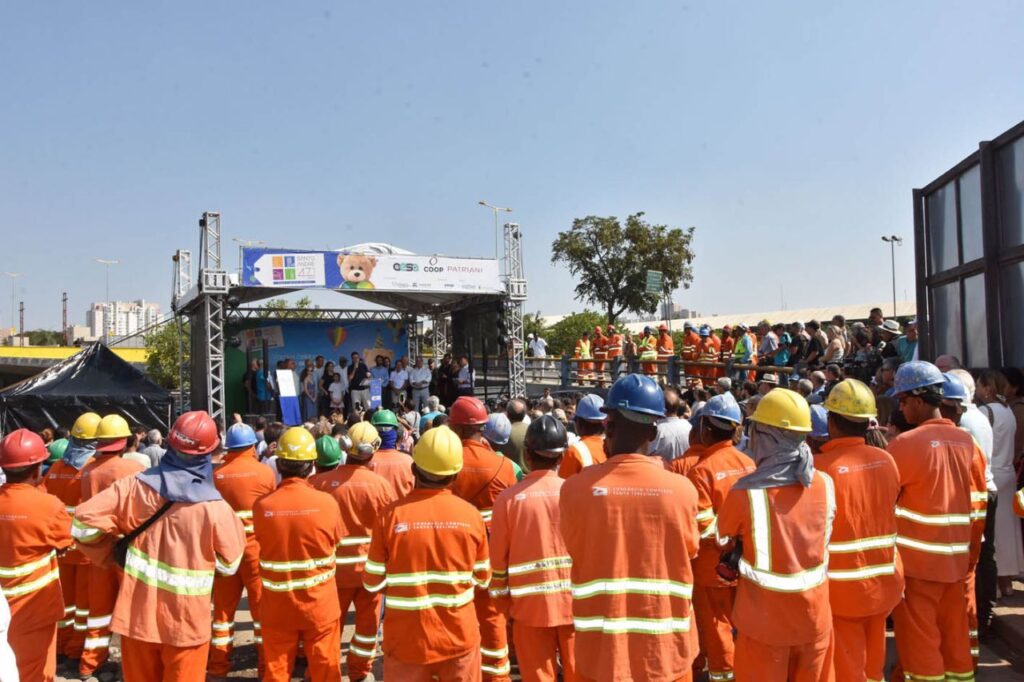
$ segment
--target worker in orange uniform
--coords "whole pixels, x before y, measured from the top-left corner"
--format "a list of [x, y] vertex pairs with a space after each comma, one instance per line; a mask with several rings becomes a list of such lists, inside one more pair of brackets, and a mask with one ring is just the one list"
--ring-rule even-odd
[[577, 473], [586, 467], [604, 462], [606, 458], [604, 451], [604, 431], [606, 416], [602, 409], [605, 401], [597, 394], [588, 394], [578, 402], [574, 416], [574, 422], [579, 440], [567, 449], [558, 468], [558, 475], [564, 479]]
[[[58, 622], [57, 641], [57, 652], [73, 660], [80, 659], [87, 625], [89, 584], [89, 569], [84, 554], [73, 548], [58, 557], [61, 587], [65, 606], [64, 618]], [[101, 417], [92, 411], [79, 416], [72, 427], [67, 447], [61, 459], [53, 464], [43, 479], [42, 488], [62, 501], [68, 514], [73, 515], [82, 495], [81, 475], [85, 465], [94, 457], [96, 445], [95, 436]]]
[[364, 587], [373, 593], [386, 589], [384, 640], [384, 679], [406, 682], [428, 682], [437, 679], [447, 682], [474, 682], [481, 679], [481, 632], [473, 605], [475, 592], [486, 590], [491, 581], [487, 531], [479, 512], [449, 490], [463, 466], [463, 442], [448, 426], [433, 427], [416, 443], [413, 454], [416, 488], [410, 495], [387, 506], [375, 523], [364, 573]]
[[641, 366], [641, 371], [644, 375], [652, 377], [657, 377], [658, 373], [657, 358], [657, 340], [654, 335], [654, 331], [649, 327], [645, 327], [637, 342], [637, 349]]
[[231, 669], [235, 614], [244, 588], [247, 594], [260, 670], [263, 666], [261, 621], [259, 605], [262, 591], [259, 567], [259, 547], [254, 537], [253, 508], [255, 501], [276, 489], [276, 479], [273, 471], [259, 461], [255, 448], [258, 441], [254, 430], [247, 424], [235, 423], [227, 431], [224, 444], [227, 452], [222, 463], [215, 468], [214, 484], [224, 500], [232, 509], [243, 525], [246, 537], [245, 554], [238, 571], [232, 575], [216, 576], [213, 587], [213, 619], [208, 674], [217, 677], [227, 677]]
[[344, 536], [340, 511], [330, 494], [314, 489], [307, 480], [313, 472], [317, 453], [315, 439], [304, 427], [291, 427], [281, 436], [277, 450], [279, 471], [282, 479], [278, 489], [256, 501], [253, 507], [255, 535], [260, 554], [259, 563], [262, 585], [261, 611], [265, 665], [264, 682], [289, 682], [301, 641], [307, 663], [307, 675], [312, 682], [340, 682], [341, 613], [335, 584], [336, 550]]
[[[84, 677], [90, 676], [108, 660], [112, 618], [121, 580], [120, 572], [110, 565], [97, 565], [93, 561], [89, 571], [89, 605], [83, 649], [79, 664], [79, 674]], [[116, 414], [103, 416], [97, 427], [96, 436], [98, 442], [94, 458], [82, 470], [81, 502], [85, 502], [95, 495], [111, 486], [115, 481], [141, 472], [145, 468], [140, 464], [122, 457], [127, 447], [127, 439], [131, 434], [129, 426], [124, 418]]]
[[833, 678], [834, 646], [827, 574], [829, 533], [836, 513], [831, 477], [814, 469], [811, 453], [803, 439], [812, 430], [810, 408], [802, 396], [787, 389], [776, 389], [763, 396], [751, 418], [749, 450], [757, 469], [734, 483], [717, 515], [717, 537], [720, 546], [732, 548], [720, 569], [738, 577], [732, 621], [739, 633], [735, 646], [735, 679], [739, 682], [830, 682]]
[[875, 397], [870, 388], [856, 379], [845, 379], [832, 388], [824, 404], [828, 414], [828, 430], [830, 437], [814, 460], [817, 469], [829, 475], [834, 483], [837, 509], [829, 546], [829, 596], [833, 619], [836, 682], [859, 682], [884, 679], [886, 619], [900, 600], [903, 588], [902, 564], [896, 551], [896, 505], [900, 489], [899, 474], [891, 455], [881, 449], [867, 445], [864, 440], [869, 420], [877, 416]]
[[613, 382], [617, 377], [617, 373], [620, 369], [622, 361], [624, 338], [614, 325], [608, 324], [606, 330], [606, 355], [608, 363], [607, 367]]
[[[219, 428], [205, 411], [184, 412], [171, 427], [166, 442], [168, 448], [157, 466], [135, 476], [123, 477], [98, 494], [81, 503], [76, 511], [71, 533], [95, 567], [123, 561], [124, 575], [112, 620], [112, 631], [121, 634], [123, 679], [127, 682], [192, 682], [205, 678], [211, 635], [211, 598], [215, 573], [233, 574], [243, 559], [246, 541], [243, 525], [215, 487], [210, 455], [219, 447]], [[115, 541], [124, 534], [123, 554], [115, 550]]]
[[585, 330], [575, 344], [574, 357], [577, 361], [577, 368], [578, 384], [583, 385], [592, 379], [592, 370], [593, 366], [591, 362], [592, 354], [592, 346], [589, 333]]
[[563, 423], [549, 415], [543, 415], [529, 425], [525, 438], [525, 457], [530, 472], [523, 480], [500, 494], [495, 503], [490, 549], [493, 578], [490, 591], [500, 610], [510, 617], [520, 674], [525, 682], [556, 682], [559, 659], [564, 682], [575, 682], [575, 634], [573, 626], [570, 581], [571, 560], [560, 532], [558, 500], [563, 481], [555, 472], [567, 447], [567, 433]]
[[381, 595], [367, 590], [363, 587], [364, 567], [371, 540], [372, 527], [386, 506], [397, 499], [391, 485], [369, 468], [380, 445], [380, 436], [372, 423], [360, 422], [353, 425], [348, 434], [350, 446], [345, 464], [319, 477], [316, 486], [333, 497], [341, 513], [343, 535], [336, 552], [336, 582], [341, 613], [346, 614], [351, 605], [355, 605], [355, 630], [349, 645], [347, 660], [349, 680], [357, 682], [369, 677], [376, 653], [380, 614]]
[[[730, 324], [722, 327], [722, 335], [719, 361], [725, 363], [733, 362], [736, 340], [733, 333], [733, 328]], [[717, 374], [717, 378], [726, 376], [726, 372], [725, 368], [721, 368]]]
[[396, 497], [401, 498], [409, 494], [414, 486], [414, 480], [412, 472], [412, 459], [407, 453], [397, 450], [398, 430], [398, 421], [394, 412], [386, 409], [379, 409], [371, 416], [371, 422], [380, 435], [381, 443], [371, 462], [371, 469], [390, 483], [395, 491]]
[[899, 471], [901, 489], [896, 514], [896, 540], [904, 566], [905, 584], [903, 598], [892, 613], [897, 649], [902, 667], [908, 679], [974, 680], [965, 595], [968, 576], [979, 554], [984, 524], [982, 500], [987, 501], [983, 458], [971, 435], [940, 415], [944, 375], [931, 363], [913, 360], [898, 367], [893, 388], [906, 421], [915, 427], [890, 441], [888, 449]]
[[593, 374], [596, 386], [605, 386], [604, 373], [607, 367], [606, 362], [609, 340], [604, 334], [601, 326], [599, 325], [594, 327], [594, 333], [591, 344], [594, 361], [593, 366]]
[[[449, 412], [449, 425], [463, 442], [463, 466], [452, 487], [452, 492], [477, 508], [489, 533], [495, 499], [502, 491], [516, 483], [517, 479], [510, 460], [492, 451], [484, 441], [482, 431], [487, 422], [488, 415], [484, 404], [474, 397], [464, 396], [456, 400]], [[486, 590], [479, 590], [474, 600], [481, 633], [482, 669], [485, 680], [508, 680], [510, 669], [505, 618], [496, 608]]]
[[[719, 362], [721, 351], [721, 341], [714, 333], [710, 326], [705, 324], [700, 327], [698, 333], [701, 339], [698, 348], [698, 359], [703, 362]], [[697, 373], [701, 378], [705, 379], [705, 384], [710, 384], [708, 380], [716, 378], [719, 374], [719, 369], [714, 367], [706, 366], [698, 368]]]
[[664, 415], [664, 396], [652, 378], [633, 374], [619, 379], [610, 389], [603, 409], [608, 415], [605, 448], [609, 458], [605, 463], [590, 467], [565, 481], [559, 501], [561, 529], [572, 563], [571, 573], [574, 625], [576, 633], [576, 667], [579, 679], [607, 681], [628, 679], [689, 680], [696, 647], [691, 610], [693, 583], [691, 560], [698, 550], [697, 493], [688, 479], [668, 472], [658, 461], [643, 454], [657, 435], [656, 420]]
[[697, 427], [702, 445], [697, 461], [687, 474], [698, 493], [697, 523], [700, 534], [700, 551], [693, 563], [694, 583], [693, 604], [701, 650], [706, 656], [710, 682], [726, 682], [734, 679], [734, 648], [732, 615], [736, 585], [723, 584], [717, 572], [720, 554], [716, 536], [717, 516], [729, 492], [736, 481], [755, 469], [753, 461], [733, 446], [736, 433], [742, 422], [741, 409], [730, 392], [710, 398], [702, 408]]
[[683, 343], [680, 355], [683, 362], [683, 371], [687, 379], [699, 376], [697, 366], [692, 364], [692, 362], [700, 359], [700, 349], [701, 339], [693, 323], [688, 321], [684, 323], [684, 330]]
[[50, 456], [39, 435], [25, 429], [17, 429], [8, 434], [0, 443], [0, 464], [7, 481], [0, 489], [0, 588], [9, 605], [11, 617], [7, 638], [16, 658], [19, 678], [25, 681], [54, 682], [56, 673], [57, 641], [57, 622], [65, 618], [57, 555], [73, 545], [70, 533], [71, 519], [62, 501], [39, 487], [41, 480], [40, 465]]
[[688, 438], [688, 446], [682, 456], [676, 458], [665, 464], [665, 468], [671, 472], [686, 477], [699, 460], [706, 447], [701, 440], [701, 419], [703, 412], [703, 405], [691, 414], [689, 421], [691, 427]]

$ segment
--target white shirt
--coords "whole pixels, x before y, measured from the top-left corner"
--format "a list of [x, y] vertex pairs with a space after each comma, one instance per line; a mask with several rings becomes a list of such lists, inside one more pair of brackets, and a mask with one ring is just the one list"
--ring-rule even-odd
[[332, 404], [336, 405], [340, 405], [342, 401], [344, 393], [341, 382], [336, 380], [329, 385], [328, 390]]
[[390, 382], [393, 389], [398, 390], [403, 389], [409, 377], [408, 372], [404, 370], [393, 370], [390, 375]]
[[529, 342], [528, 346], [534, 357], [546, 357], [546, 349], [547, 343], [542, 337], [536, 337]]
[[416, 368], [414, 367], [408, 371], [408, 379], [415, 389], [415, 385], [419, 383], [423, 384], [422, 388], [428, 387], [432, 377], [431, 371], [427, 367]]
[[993, 418], [991, 422], [993, 435], [991, 455], [991, 466], [994, 471], [1002, 473], [1010, 473], [1014, 471], [1014, 443], [1016, 431], [1016, 421], [1011, 409], [1003, 404], [995, 402], [978, 407], [978, 410], [982, 417], [988, 420], [990, 410]]
[[673, 416], [661, 420], [657, 425], [657, 435], [654, 441], [649, 445], [647, 454], [653, 456], [660, 456], [664, 461], [668, 462], [681, 457], [689, 447], [689, 436], [691, 428], [689, 421]]
[[460, 367], [457, 377], [459, 387], [472, 387], [472, 379], [470, 370], [468, 366]]
[[0, 592], [0, 682], [19, 682], [19, 674], [14, 653], [8, 642], [8, 635], [10, 626], [11, 616], [8, 603], [5, 597]]
[[996, 491], [992, 469], [993, 429], [986, 416], [975, 405], [970, 404], [960, 419], [960, 427], [969, 432], [973, 437], [984, 454], [986, 459], [986, 469], [985, 473], [987, 488], [991, 493]]

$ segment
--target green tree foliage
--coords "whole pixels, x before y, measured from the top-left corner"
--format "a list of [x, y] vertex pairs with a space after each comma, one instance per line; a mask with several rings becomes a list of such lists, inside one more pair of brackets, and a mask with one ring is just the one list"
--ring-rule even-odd
[[[272, 299], [262, 306], [268, 311], [276, 311], [294, 309], [301, 311], [294, 313], [294, 319], [319, 319], [320, 315], [319, 306], [312, 306], [311, 299], [307, 296], [303, 296], [292, 304], [283, 299]], [[265, 318], [270, 316], [270, 312], [264, 312], [259, 315]]]
[[603, 306], [608, 320], [613, 324], [623, 312], [655, 313], [661, 296], [645, 293], [646, 271], [655, 270], [663, 272], [665, 292], [672, 292], [680, 287], [687, 288], [692, 281], [692, 263], [694, 256], [691, 245], [695, 228], [671, 228], [665, 225], [652, 225], [643, 219], [644, 212], [628, 216], [624, 226], [617, 217], [590, 216], [574, 220], [571, 229], [558, 234], [552, 245], [552, 263], [564, 263], [578, 280], [575, 290], [577, 299]]
[[606, 324], [606, 318], [601, 314], [591, 310], [585, 310], [580, 313], [576, 313], [563, 319], [549, 328], [545, 337], [548, 343], [548, 355], [572, 355], [575, 349], [575, 344], [584, 331], [592, 333], [595, 326]]
[[64, 335], [58, 331], [37, 329], [39, 330], [35, 330], [27, 331], [28, 343], [33, 346], [59, 346], [64, 344]]
[[[144, 339], [147, 352], [147, 374], [150, 379], [166, 389], [173, 390], [179, 388], [179, 339], [177, 323], [173, 320], [160, 326], [155, 330], [145, 335]], [[190, 362], [190, 325], [186, 323], [182, 328], [182, 336], [184, 343], [184, 349], [183, 356], [186, 363]]]
[[533, 313], [525, 313], [523, 317], [524, 339], [528, 338], [531, 333], [546, 338], [548, 330], [542, 319], [541, 311]]

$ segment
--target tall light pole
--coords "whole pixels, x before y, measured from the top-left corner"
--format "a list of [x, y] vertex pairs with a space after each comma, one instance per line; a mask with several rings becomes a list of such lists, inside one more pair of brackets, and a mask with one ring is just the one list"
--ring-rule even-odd
[[892, 276], [893, 306], [893, 318], [895, 319], [897, 315], [896, 304], [896, 292], [895, 269], [895, 258], [894, 254], [896, 245], [902, 245], [903, 239], [896, 235], [881, 236], [881, 239], [885, 242], [889, 243], [891, 248]]
[[11, 321], [12, 337], [15, 329], [15, 310], [16, 288], [16, 278], [22, 275], [24, 273], [12, 272], [3, 272], [4, 275], [11, 278]]
[[499, 212], [512, 212], [512, 207], [500, 207], [492, 205], [485, 201], [482, 200], [477, 203], [492, 210], [494, 214], [495, 234], [495, 258], [499, 260]]
[[[246, 240], [236, 237], [231, 240], [239, 245], [239, 252], [238, 267], [240, 279], [244, 277], [243, 266], [243, 257], [244, 249], [256, 246], [265, 246], [267, 242], [259, 240]], [[238, 284], [242, 284], [241, 280]]]
[[116, 318], [112, 314], [109, 292], [109, 282], [110, 266], [119, 264], [120, 261], [116, 259], [111, 259], [95, 258], [95, 261], [105, 266], [105, 302], [106, 308], [104, 312], [104, 329], [103, 338], [104, 344], [109, 344], [109, 320], [113, 317], [116, 326]]

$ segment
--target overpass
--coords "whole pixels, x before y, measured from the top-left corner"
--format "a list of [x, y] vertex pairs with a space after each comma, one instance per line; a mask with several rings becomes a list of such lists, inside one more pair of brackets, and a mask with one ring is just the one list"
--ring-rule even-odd
[[[7, 386], [39, 373], [48, 368], [83, 350], [79, 347], [35, 346], [23, 347], [11, 346], [0, 346], [0, 387]], [[144, 348], [115, 348], [110, 349], [116, 354], [139, 369], [145, 371], [147, 352]]]

